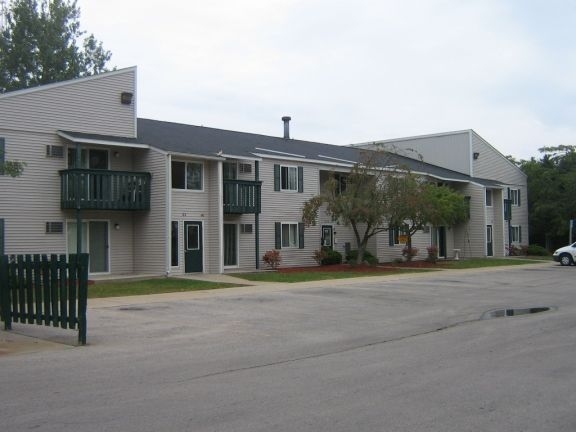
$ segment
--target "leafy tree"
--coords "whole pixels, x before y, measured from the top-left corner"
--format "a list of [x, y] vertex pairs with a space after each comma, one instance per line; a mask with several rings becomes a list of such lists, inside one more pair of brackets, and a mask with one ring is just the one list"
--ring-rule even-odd
[[426, 182], [420, 177], [414, 175], [405, 167], [399, 166], [394, 155], [382, 149], [371, 151], [365, 151], [361, 156], [362, 162], [354, 165], [346, 180], [346, 187], [342, 191], [340, 182], [333, 176], [323, 185], [322, 192], [305, 203], [302, 210], [303, 222], [308, 225], [315, 224], [320, 209], [324, 204], [326, 213], [343, 224], [352, 228], [357, 245], [357, 263], [362, 263], [369, 239], [381, 232], [386, 231], [392, 227], [405, 227], [409, 234], [409, 247], [411, 247], [411, 236], [427, 223], [452, 225], [466, 217], [466, 205], [464, 197], [446, 187], [439, 187]]
[[[453, 226], [466, 220], [468, 216], [468, 205], [463, 195], [445, 186], [439, 186], [409, 172], [401, 176], [391, 176], [384, 187], [389, 200], [389, 213], [388, 218], [390, 226], [402, 228], [407, 237], [406, 247], [408, 251], [412, 250], [412, 238], [414, 234], [429, 224], [437, 226], [444, 225]], [[408, 260], [412, 255], [407, 253]]]
[[80, 10], [76, 4], [76, 0], [11, 0], [3, 16], [5, 24], [0, 33], [0, 93], [4, 92], [91, 75], [106, 71], [106, 63], [111, 59], [111, 53], [103, 48], [102, 43], [97, 41], [92, 34], [79, 41], [86, 33], [80, 29]]
[[542, 155], [540, 159], [532, 158], [528, 161], [522, 160], [519, 164], [524, 173], [528, 175], [528, 188], [529, 192], [528, 201], [530, 232], [530, 243], [544, 245], [549, 251], [565, 244], [569, 236], [569, 219], [576, 219], [576, 146], [561, 145], [556, 147], [544, 147], [538, 150]]

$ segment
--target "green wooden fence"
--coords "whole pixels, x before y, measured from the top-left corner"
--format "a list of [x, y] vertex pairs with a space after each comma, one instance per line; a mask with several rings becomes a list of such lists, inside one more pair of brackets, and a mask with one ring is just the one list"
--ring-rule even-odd
[[59, 327], [66, 329], [78, 329], [78, 342], [86, 345], [86, 318], [88, 274], [88, 254], [73, 255], [69, 255], [69, 262], [66, 255], [37, 255], [0, 255], [0, 318], [4, 323], [5, 330], [11, 329], [12, 322], [16, 322]]

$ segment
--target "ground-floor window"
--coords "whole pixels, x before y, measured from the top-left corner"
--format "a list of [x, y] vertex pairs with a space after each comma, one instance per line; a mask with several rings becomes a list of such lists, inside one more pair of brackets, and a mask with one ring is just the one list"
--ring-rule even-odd
[[512, 242], [518, 242], [518, 243], [522, 242], [521, 230], [521, 226], [511, 226], [511, 234]]
[[304, 248], [304, 223], [286, 222], [275, 222], [275, 245], [276, 249], [289, 248]]

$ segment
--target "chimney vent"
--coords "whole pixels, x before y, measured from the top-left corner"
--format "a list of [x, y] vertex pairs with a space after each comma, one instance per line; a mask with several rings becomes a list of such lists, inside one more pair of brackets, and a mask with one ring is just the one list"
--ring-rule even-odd
[[284, 123], [284, 139], [290, 139], [289, 127], [289, 123], [291, 119], [291, 117], [287, 116], [282, 117], [282, 119]]

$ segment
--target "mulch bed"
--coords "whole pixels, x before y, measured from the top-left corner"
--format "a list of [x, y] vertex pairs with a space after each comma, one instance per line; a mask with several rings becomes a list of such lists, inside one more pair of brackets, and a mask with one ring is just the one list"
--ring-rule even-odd
[[442, 263], [432, 263], [425, 261], [411, 261], [413, 262], [391, 263], [383, 263], [376, 266], [366, 265], [359, 265], [341, 264], [305, 267], [290, 267], [277, 269], [277, 272], [282, 273], [313, 272], [361, 272], [372, 273], [392, 271], [401, 268], [420, 268], [424, 269], [429, 268], [442, 268]]

